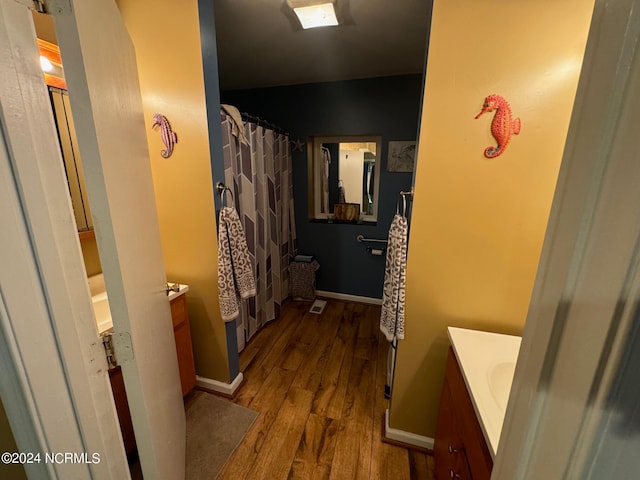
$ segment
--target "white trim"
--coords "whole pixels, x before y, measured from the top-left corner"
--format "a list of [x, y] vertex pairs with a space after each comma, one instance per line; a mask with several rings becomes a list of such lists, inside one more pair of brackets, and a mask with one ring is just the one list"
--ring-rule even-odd
[[408, 432], [390, 427], [389, 422], [389, 409], [385, 409], [385, 420], [383, 436], [388, 439], [400, 442], [405, 444], [427, 449], [432, 451], [434, 447], [434, 439], [430, 437], [422, 436], [414, 433]]
[[199, 387], [221, 393], [226, 395], [233, 396], [241, 384], [243, 380], [243, 375], [241, 371], [230, 384], [207, 378], [206, 377], [196, 376], [196, 383]]
[[236, 328], [237, 346], [238, 352], [241, 352], [245, 347], [245, 334], [244, 323], [240, 323], [241, 318], [238, 318], [236, 324]]
[[319, 297], [323, 297], [340, 300], [356, 302], [367, 304], [376, 305], [382, 305], [382, 299], [340, 293], [334, 292], [325, 291], [317, 290], [315, 294]]

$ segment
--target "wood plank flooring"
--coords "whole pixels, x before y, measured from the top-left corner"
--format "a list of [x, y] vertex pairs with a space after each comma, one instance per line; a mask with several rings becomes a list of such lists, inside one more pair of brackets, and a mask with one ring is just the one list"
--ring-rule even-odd
[[326, 479], [433, 480], [433, 458], [417, 451], [409, 450], [382, 442], [382, 421], [388, 402], [384, 397], [388, 344], [378, 329], [380, 307], [333, 300], [329, 300], [323, 313], [319, 315], [308, 313], [310, 302], [288, 302], [284, 307], [280, 318], [269, 324], [252, 339], [240, 355], [240, 367], [246, 381], [233, 401], [259, 412], [259, 416], [218, 477], [229, 480]]

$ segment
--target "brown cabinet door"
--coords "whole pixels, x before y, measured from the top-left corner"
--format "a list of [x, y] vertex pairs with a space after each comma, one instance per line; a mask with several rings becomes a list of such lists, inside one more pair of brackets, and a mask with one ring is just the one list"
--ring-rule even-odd
[[184, 322], [188, 322], [188, 313], [186, 303], [186, 295], [184, 294], [170, 301], [170, 306], [171, 310], [172, 322], [174, 328]]
[[194, 361], [187, 308], [186, 303], [186, 296], [184, 294], [171, 301], [171, 308], [176, 348], [182, 391], [183, 397], [196, 386], [196, 378]]
[[441, 398], [434, 446], [435, 470], [437, 480], [460, 479], [490, 480], [492, 465], [492, 460], [470, 398], [452, 349], [450, 349]]
[[189, 324], [190, 322], [186, 321], [174, 328], [174, 333], [176, 346], [182, 391], [183, 397], [196, 386], [196, 378]]
[[473, 478], [469, 466], [465, 451], [463, 450], [457, 455], [455, 463], [450, 472], [450, 476], [446, 478], [451, 478], [455, 480], [473, 480]]
[[435, 469], [435, 473], [437, 480], [446, 480], [451, 478], [451, 473], [456, 465], [458, 456], [460, 455], [462, 446], [458, 436], [457, 431], [453, 401], [447, 379], [445, 378], [442, 391], [439, 410], [434, 447]]
[[493, 461], [485, 440], [461, 371], [452, 349], [450, 349], [447, 363], [446, 376], [454, 406], [457, 432], [459, 436], [463, 441], [467, 463], [475, 480], [490, 480]]
[[109, 374], [114, 401], [119, 421], [125, 450], [128, 455], [136, 449], [136, 443], [126, 392], [121, 368], [118, 366], [109, 370]]

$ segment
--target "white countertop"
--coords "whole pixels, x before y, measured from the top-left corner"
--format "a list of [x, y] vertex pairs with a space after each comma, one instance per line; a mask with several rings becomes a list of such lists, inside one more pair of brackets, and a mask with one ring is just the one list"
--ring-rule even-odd
[[494, 459], [498, 447], [499, 441], [521, 341], [521, 337], [453, 327], [448, 327], [448, 335], [459, 364], [477, 416], [491, 454]]
[[[99, 336], [113, 328], [113, 324], [106, 291], [105, 288], [103, 274], [89, 277], [89, 284], [92, 297], [92, 303]], [[179, 291], [171, 291], [167, 296], [168, 300], [170, 301], [186, 293], [189, 289], [188, 285], [179, 284]]]
[[170, 291], [168, 295], [169, 302], [180, 296], [184, 294], [189, 290], [189, 286], [184, 284], [178, 284], [179, 286], [179, 290], [178, 292], [174, 291]]

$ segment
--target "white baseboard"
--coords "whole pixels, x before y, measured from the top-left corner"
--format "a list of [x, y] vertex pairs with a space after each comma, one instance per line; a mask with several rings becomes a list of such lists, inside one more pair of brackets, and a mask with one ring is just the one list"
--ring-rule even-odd
[[241, 371], [231, 383], [225, 383], [215, 380], [204, 377], [196, 376], [196, 382], [197, 386], [210, 390], [224, 394], [224, 395], [233, 396], [239, 387], [243, 380], [243, 375]]
[[368, 297], [332, 292], [317, 290], [316, 295], [320, 297], [349, 301], [357, 302], [366, 304], [381, 305], [383, 300], [376, 298]]
[[385, 427], [384, 436], [389, 439], [418, 447], [424, 448], [432, 451], [434, 447], [434, 439], [429, 437], [418, 435], [413, 433], [391, 428], [389, 425], [389, 408], [385, 412]]

